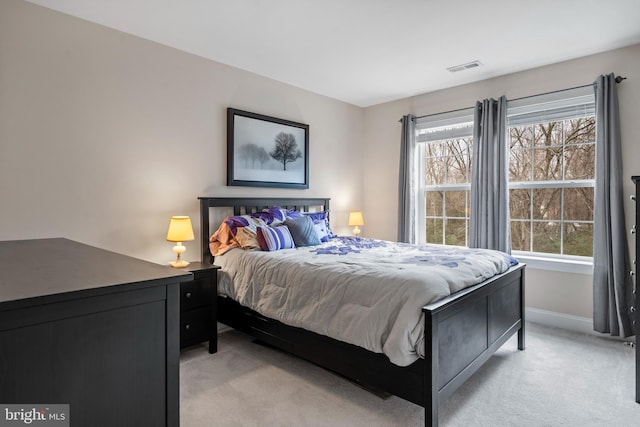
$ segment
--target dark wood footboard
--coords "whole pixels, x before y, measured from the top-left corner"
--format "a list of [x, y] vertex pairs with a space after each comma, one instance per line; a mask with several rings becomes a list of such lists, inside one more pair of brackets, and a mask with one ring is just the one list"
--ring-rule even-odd
[[425, 410], [425, 426], [437, 426], [439, 404], [445, 400], [488, 360], [511, 336], [518, 332], [518, 349], [524, 350], [525, 342], [524, 303], [525, 265], [518, 265], [507, 272], [423, 308], [425, 315], [425, 346], [430, 345], [430, 350], [425, 347], [425, 376], [424, 380], [426, 395], [424, 404]]

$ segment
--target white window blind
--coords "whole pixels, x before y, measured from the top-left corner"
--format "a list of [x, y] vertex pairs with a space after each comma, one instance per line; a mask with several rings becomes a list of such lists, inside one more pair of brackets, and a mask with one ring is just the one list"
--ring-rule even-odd
[[416, 119], [417, 142], [429, 142], [471, 137], [473, 132], [473, 108], [466, 109], [420, 117]]
[[590, 85], [581, 87], [514, 100], [507, 103], [507, 126], [520, 126], [538, 123], [545, 123], [570, 119], [588, 116], [595, 114], [595, 95], [593, 86]]

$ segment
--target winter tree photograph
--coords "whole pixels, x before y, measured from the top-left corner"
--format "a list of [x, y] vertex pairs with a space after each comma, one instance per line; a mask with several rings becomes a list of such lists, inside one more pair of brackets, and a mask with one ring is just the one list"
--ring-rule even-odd
[[228, 185], [297, 188], [308, 188], [308, 139], [309, 125], [229, 108], [228, 113]]

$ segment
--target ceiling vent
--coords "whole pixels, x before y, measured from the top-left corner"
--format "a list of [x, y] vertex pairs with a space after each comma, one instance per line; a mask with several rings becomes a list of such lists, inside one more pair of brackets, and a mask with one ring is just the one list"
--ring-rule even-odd
[[478, 67], [482, 65], [478, 60], [476, 60], [471, 62], [463, 64], [450, 67], [447, 68], [448, 71], [453, 72], [457, 72], [461, 71]]

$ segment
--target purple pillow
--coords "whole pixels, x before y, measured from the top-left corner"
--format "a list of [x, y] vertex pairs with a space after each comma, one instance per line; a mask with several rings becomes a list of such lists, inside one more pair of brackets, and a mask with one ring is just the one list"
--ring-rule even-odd
[[273, 216], [273, 221], [271, 222], [279, 223], [283, 222], [286, 218], [286, 210], [282, 208], [279, 206], [275, 206], [267, 209], [263, 209], [262, 211], [263, 213], [267, 213]]
[[253, 218], [257, 218], [262, 220], [268, 225], [272, 224], [274, 221], [274, 216], [273, 214], [268, 212], [263, 211], [261, 212], [254, 212], [247, 215]]
[[239, 216], [230, 216], [225, 218], [223, 222], [228, 225], [231, 232], [234, 237], [237, 233], [238, 228], [246, 227], [250, 229], [250, 230], [254, 232], [258, 226], [264, 225], [264, 222], [259, 218], [255, 218], [248, 215], [243, 215]]
[[280, 206], [276, 206], [264, 209], [260, 212], [251, 213], [250, 216], [263, 219], [267, 225], [277, 225], [283, 222], [288, 218], [298, 218], [302, 216], [302, 214], [296, 210], [288, 209], [281, 208]]
[[296, 248], [292, 237], [287, 226], [281, 225], [283, 226], [271, 227], [258, 227], [256, 235], [260, 246], [263, 251], [275, 251], [283, 249], [287, 249]]

